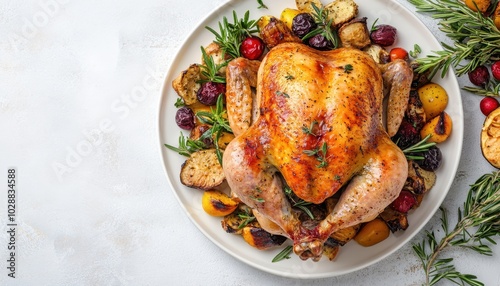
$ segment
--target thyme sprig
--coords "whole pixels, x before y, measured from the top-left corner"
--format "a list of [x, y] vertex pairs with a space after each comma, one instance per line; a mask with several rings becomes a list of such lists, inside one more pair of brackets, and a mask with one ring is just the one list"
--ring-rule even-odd
[[422, 160], [425, 158], [421, 155], [417, 155], [420, 153], [423, 153], [428, 151], [431, 147], [435, 146], [437, 144], [434, 142], [427, 142], [428, 140], [431, 136], [431, 133], [424, 138], [420, 141], [411, 146], [407, 147], [406, 149], [402, 150], [408, 160]]
[[323, 35], [323, 36], [332, 43], [334, 49], [339, 46], [339, 42], [338, 37], [336, 31], [332, 29], [332, 23], [333, 19], [328, 18], [329, 14], [328, 10], [325, 10], [323, 6], [321, 8], [317, 7], [314, 3], [311, 3], [312, 7], [314, 11], [311, 13], [318, 27], [306, 34], [301, 40], [305, 41], [319, 34]]
[[444, 235], [441, 239], [438, 239], [433, 231], [426, 231], [426, 237], [422, 242], [413, 245], [413, 249], [422, 262], [426, 277], [425, 285], [434, 285], [444, 279], [448, 280], [458, 285], [484, 285], [482, 282], [478, 281], [476, 276], [469, 274], [463, 274], [456, 270], [453, 264], [453, 258], [439, 258], [442, 251], [449, 246], [456, 246], [469, 249], [483, 255], [492, 256], [492, 250], [488, 244], [496, 244], [494, 238], [500, 234], [500, 170], [495, 172], [481, 176], [470, 188], [462, 209], [458, 208], [458, 221], [454, 228], [450, 229], [449, 223], [447, 217], [446, 211], [441, 207], [441, 225]]
[[207, 138], [214, 139], [214, 143], [218, 160], [221, 166], [222, 164], [222, 152], [219, 147], [218, 143], [219, 139], [223, 132], [227, 132], [232, 133], [232, 130], [229, 124], [228, 120], [226, 116], [226, 111], [223, 104], [223, 96], [222, 94], [218, 97], [215, 109], [211, 108], [211, 112], [204, 111], [200, 111], [196, 113], [196, 117], [203, 123], [210, 125], [212, 126], [200, 136], [199, 141], [202, 141]]
[[222, 22], [218, 22], [219, 28], [219, 33], [212, 28], [207, 26], [205, 28], [215, 35], [215, 39], [214, 42], [218, 44], [223, 50], [225, 55], [229, 55], [231, 59], [237, 58], [241, 56], [240, 47], [243, 40], [247, 37], [259, 31], [256, 20], [250, 20], [250, 14], [247, 10], [243, 18], [239, 18], [236, 12], [233, 9], [233, 23], [229, 23], [228, 19], [224, 16]]
[[327, 156], [327, 151], [328, 147], [326, 142], [323, 142], [322, 146], [321, 144], [321, 147], [313, 149], [314, 150], [305, 150], [302, 152], [308, 156], [313, 156], [321, 163], [316, 166], [318, 168], [323, 168], [327, 166], [328, 164], [326, 154]]
[[416, 72], [423, 72], [431, 69], [431, 75], [435, 74], [441, 69], [441, 77], [445, 76], [450, 67], [455, 68], [458, 76], [465, 74], [479, 66], [500, 59], [500, 34], [493, 21], [489, 18], [484, 16], [479, 12], [473, 11], [465, 5], [462, 1], [452, 0], [407, 0], [417, 8], [417, 12], [429, 13], [434, 19], [438, 19], [440, 30], [444, 32], [448, 37], [454, 41], [454, 46], [442, 43], [444, 50], [440, 51], [435, 51], [431, 54], [416, 60], [419, 65]]

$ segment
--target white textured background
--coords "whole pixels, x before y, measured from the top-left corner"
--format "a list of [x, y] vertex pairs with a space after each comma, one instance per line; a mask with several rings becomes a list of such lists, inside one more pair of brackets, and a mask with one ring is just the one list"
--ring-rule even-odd
[[[182, 210], [167, 183], [158, 149], [156, 121], [161, 86], [165, 74], [177, 48], [199, 21], [226, 0], [203, 1], [187, 0], [98, 1], [54, 0], [0, 0], [0, 179], [2, 183], [0, 197], [0, 285], [303, 285], [421, 285], [424, 273], [409, 244], [381, 262], [358, 272], [334, 278], [305, 281], [277, 277], [251, 268], [221, 251], [197, 230]], [[479, 147], [479, 132], [484, 118], [477, 107], [480, 98], [464, 92], [465, 126], [464, 149], [455, 182], [443, 206], [453, 211], [462, 205], [469, 185], [481, 175], [494, 170], [482, 158]], [[9, 167], [17, 167], [18, 185], [17, 279], [7, 278], [6, 175]], [[500, 285], [500, 247], [496, 246], [493, 257], [485, 257], [465, 250], [447, 252], [455, 261], [458, 270], [475, 274], [487, 285]], [[445, 40], [430, 17], [417, 15], [441, 40]], [[426, 228], [438, 227], [439, 221], [436, 215]], [[412, 10], [407, 1], [397, 0]], [[467, 79], [461, 78], [460, 85], [466, 84]], [[101, 137], [95, 130], [103, 130]], [[412, 241], [420, 241], [421, 234]]]

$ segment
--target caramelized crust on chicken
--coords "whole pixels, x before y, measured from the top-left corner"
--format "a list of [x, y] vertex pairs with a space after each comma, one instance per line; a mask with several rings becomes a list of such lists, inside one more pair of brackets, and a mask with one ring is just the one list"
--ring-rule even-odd
[[[246, 204], [279, 226], [294, 243], [294, 252], [304, 260], [310, 258], [316, 261], [320, 259], [324, 243], [334, 231], [371, 220], [384, 210], [398, 195], [407, 177], [407, 161], [400, 149], [391, 141], [382, 124], [383, 76], [379, 67], [368, 54], [356, 49], [342, 48], [325, 52], [315, 50], [299, 43], [285, 43], [277, 46], [268, 53], [259, 67], [257, 89], [258, 116], [253, 124], [230, 143], [224, 152], [223, 165], [227, 181], [233, 192]], [[342, 189], [342, 195], [334, 209], [325, 219], [315, 226], [303, 225], [292, 208], [283, 190], [284, 183], [289, 186], [300, 199], [317, 204], [321, 203]], [[232, 81], [236, 76], [228, 71], [228, 81]]]

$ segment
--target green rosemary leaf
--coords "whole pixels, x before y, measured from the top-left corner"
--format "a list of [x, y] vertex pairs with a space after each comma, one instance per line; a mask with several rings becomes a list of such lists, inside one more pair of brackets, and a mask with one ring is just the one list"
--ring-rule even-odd
[[285, 259], [290, 259], [290, 254], [291, 254], [293, 249], [292, 246], [288, 246], [286, 247], [274, 257], [272, 261], [273, 263], [281, 261]]

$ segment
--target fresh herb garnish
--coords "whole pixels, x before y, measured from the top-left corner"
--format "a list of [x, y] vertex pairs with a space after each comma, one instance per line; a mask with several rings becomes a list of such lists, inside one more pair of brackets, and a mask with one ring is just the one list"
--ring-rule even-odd
[[431, 137], [431, 133], [424, 138], [420, 141], [409, 147], [403, 150], [402, 150], [408, 160], [422, 160], [425, 158], [421, 155], [418, 154], [426, 152], [432, 147], [436, 145], [436, 143], [434, 142], [427, 143], [428, 139]]
[[257, 20], [249, 20], [250, 15], [248, 10], [242, 19], [239, 19], [236, 12], [233, 9], [233, 23], [229, 23], [226, 17], [223, 17], [222, 23], [219, 21], [219, 33], [212, 28], [207, 26], [205, 28], [215, 35], [215, 42], [221, 47], [225, 54], [229, 55], [232, 59], [236, 58], [241, 57], [240, 47], [242, 42], [245, 38], [250, 36], [254, 33], [258, 32]]
[[210, 112], [204, 111], [200, 111], [196, 113], [196, 116], [200, 122], [210, 125], [212, 127], [203, 133], [199, 140], [202, 141], [205, 139], [214, 137], [214, 143], [218, 160], [222, 166], [222, 152], [218, 145], [218, 141], [223, 132], [227, 132], [232, 133], [232, 130], [225, 115], [226, 111], [223, 105], [223, 96], [222, 94], [218, 97], [215, 110], [212, 107]]
[[281, 91], [276, 91], [275, 94], [279, 96], [283, 96], [283, 97], [287, 98], [291, 97], [286, 93]]
[[285, 185], [284, 190], [284, 191], [287, 196], [293, 207], [296, 207], [300, 209], [305, 213], [312, 219], [314, 219], [314, 216], [308, 206], [312, 204], [311, 202], [307, 202], [299, 198], [295, 195], [294, 194], [291, 188]]
[[244, 220], [238, 227], [238, 229], [241, 229], [248, 225], [248, 224], [256, 219], [255, 216], [252, 215], [246, 212], [242, 212], [244, 213], [239, 213], [238, 216], [239, 218]]
[[216, 64], [212, 56], [208, 56], [204, 48], [202, 46], [201, 48], [204, 65], [200, 65], [201, 71], [201, 73], [203, 77], [204, 78], [198, 82], [207, 82], [226, 83], [226, 81], [225, 77], [218, 74], [218, 72], [220, 69], [228, 64], [228, 61], [226, 61], [221, 64]]
[[303, 133], [308, 134], [313, 136], [317, 136], [316, 135], [313, 131], [315, 125], [319, 123], [315, 120], [313, 121], [312, 121], [309, 127], [305, 126], [302, 126], [302, 129]]
[[494, 237], [500, 235], [500, 170], [490, 174], [486, 174], [481, 177], [472, 185], [470, 189], [462, 210], [459, 207], [458, 214], [458, 221], [456, 225], [453, 229], [449, 228], [446, 211], [441, 207], [441, 228], [444, 233], [442, 238], [438, 239], [433, 231], [426, 231], [426, 238], [419, 244], [413, 245], [413, 249], [422, 262], [426, 277], [425, 285], [434, 285], [444, 279], [448, 280], [458, 285], [484, 285], [482, 282], [478, 281], [476, 276], [469, 274], [463, 274], [457, 271], [452, 262], [454, 258], [439, 258], [439, 256], [446, 247], [451, 246], [457, 246], [472, 250], [480, 254], [490, 256], [492, 255], [492, 251], [488, 243], [495, 244]]
[[344, 72], [348, 74], [351, 73], [352, 69], [353, 71], [353, 66], [350, 64], [348, 64], [343, 67], [344, 68]]
[[183, 99], [181, 98], [177, 98], [176, 103], [175, 101], [174, 106], [177, 108], [181, 108], [179, 107], [185, 106], [185, 103]]
[[278, 262], [285, 259], [290, 259], [290, 254], [291, 254], [293, 249], [290, 245], [286, 247], [274, 257], [272, 261], [273, 263]]
[[328, 164], [327, 160], [326, 159], [327, 150], [328, 146], [327, 145], [324, 141], [320, 148], [316, 148], [312, 150], [304, 150], [303, 153], [304, 153], [308, 156], [314, 156], [317, 158], [316, 159], [321, 163], [315, 167], [319, 168], [323, 168], [327, 166]]
[[257, 0], [257, 3], [260, 5], [256, 8], [261, 9], [268, 9], [268, 8], [263, 2], [263, 0]]
[[323, 6], [319, 9], [313, 2], [311, 4], [313, 8], [314, 12], [311, 13], [317, 25], [317, 28], [313, 30], [304, 36], [301, 40], [305, 41], [319, 34], [323, 35], [326, 39], [332, 43], [334, 49], [339, 46], [339, 41], [336, 32], [332, 29], [332, 25], [333, 19], [328, 20], [329, 11], [325, 10]]
[[454, 41], [453, 45], [442, 43], [444, 50], [440, 51], [434, 51], [434, 54], [416, 60], [419, 65], [416, 71], [420, 73], [431, 69], [431, 75], [435, 74], [441, 69], [441, 77], [445, 76], [450, 67], [455, 68], [458, 76], [465, 74], [479, 66], [491, 61], [500, 60], [500, 34], [493, 21], [480, 13], [476, 12], [464, 5], [463, 1], [441, 0], [407, 0], [417, 8], [417, 12], [429, 13], [434, 19], [438, 19], [440, 28], [446, 35]]
[[206, 144], [203, 141], [199, 140], [194, 140], [184, 136], [182, 132], [180, 133], [179, 142], [179, 147], [175, 147], [171, 145], [167, 144], [164, 144], [165, 147], [178, 153], [181, 155], [189, 157], [194, 152], [202, 150], [207, 148]]
[[265, 199], [257, 197], [251, 196], [250, 197], [251, 199], [259, 203], [264, 203], [265, 201]]
[[420, 53], [422, 52], [421, 48], [418, 44], [414, 44], [414, 49], [410, 51], [409, 50], [409, 55], [413, 58], [417, 58]]

